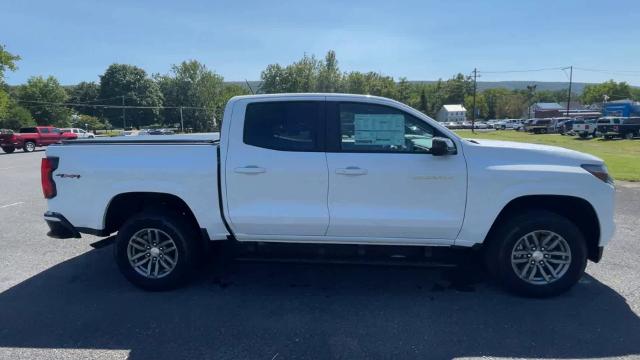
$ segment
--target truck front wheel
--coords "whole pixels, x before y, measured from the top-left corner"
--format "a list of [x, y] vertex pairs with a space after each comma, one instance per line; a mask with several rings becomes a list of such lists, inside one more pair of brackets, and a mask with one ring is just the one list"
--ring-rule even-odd
[[122, 274], [133, 284], [146, 290], [159, 291], [173, 289], [186, 283], [189, 279], [196, 264], [198, 238], [192, 226], [179, 215], [171, 213], [143, 212], [129, 219], [120, 229], [118, 233], [115, 248], [115, 258]]
[[33, 152], [35, 149], [36, 148], [36, 144], [35, 143], [31, 141], [28, 141], [24, 143], [23, 150], [25, 152]]
[[563, 293], [576, 284], [583, 274], [587, 263], [587, 252], [584, 237], [579, 229], [568, 219], [561, 215], [542, 210], [527, 212], [513, 217], [502, 223], [494, 233], [489, 241], [485, 254], [487, 265], [491, 274], [508, 290], [521, 295], [535, 297], [546, 297], [553, 296]]

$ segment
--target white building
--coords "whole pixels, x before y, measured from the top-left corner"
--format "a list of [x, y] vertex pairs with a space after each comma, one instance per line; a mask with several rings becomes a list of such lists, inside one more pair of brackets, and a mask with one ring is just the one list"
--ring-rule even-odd
[[441, 109], [438, 112], [436, 116], [436, 120], [440, 122], [462, 122], [466, 121], [466, 110], [463, 105], [459, 104], [451, 104], [447, 105], [443, 105]]

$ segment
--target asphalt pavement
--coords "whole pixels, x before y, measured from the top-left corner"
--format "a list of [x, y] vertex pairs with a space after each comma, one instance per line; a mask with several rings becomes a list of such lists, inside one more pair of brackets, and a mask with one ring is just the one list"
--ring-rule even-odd
[[173, 292], [148, 293], [131, 286], [117, 271], [109, 241], [85, 235], [82, 239], [57, 240], [46, 237], [48, 228], [42, 218], [46, 205], [41, 193], [39, 167], [42, 150], [30, 154], [20, 152], [0, 155], [0, 359], [201, 359], [437, 359], [460, 358], [640, 358], [640, 185], [622, 184], [617, 185], [616, 234], [599, 265], [590, 263], [585, 276], [570, 292], [552, 299], [527, 299], [510, 295], [484, 279], [481, 270], [472, 266], [453, 268], [427, 268], [351, 265], [230, 262], [205, 266], [191, 285]]

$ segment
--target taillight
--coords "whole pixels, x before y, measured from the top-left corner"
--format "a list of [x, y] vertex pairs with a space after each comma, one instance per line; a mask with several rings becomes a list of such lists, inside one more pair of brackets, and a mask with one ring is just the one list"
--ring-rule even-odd
[[59, 159], [56, 157], [47, 157], [42, 159], [41, 166], [41, 182], [42, 186], [43, 194], [46, 199], [51, 199], [57, 195], [56, 185], [53, 179], [53, 173], [57, 168]]

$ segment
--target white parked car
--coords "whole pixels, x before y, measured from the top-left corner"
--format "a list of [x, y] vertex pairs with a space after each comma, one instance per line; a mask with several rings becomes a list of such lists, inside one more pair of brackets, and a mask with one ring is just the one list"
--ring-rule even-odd
[[518, 128], [521, 123], [522, 125], [522, 120], [520, 119], [504, 119], [494, 124], [494, 128], [503, 130], [510, 129], [514, 129]]
[[80, 237], [80, 233], [107, 236], [117, 232], [115, 259], [126, 278], [142, 288], [156, 290], [176, 287], [189, 279], [203, 244], [213, 241], [377, 245], [382, 246], [475, 248], [486, 261], [490, 273], [508, 289], [529, 296], [551, 296], [569, 289], [583, 274], [588, 259], [598, 262], [614, 231], [614, 185], [601, 158], [557, 147], [490, 140], [465, 140], [421, 112], [393, 100], [371, 96], [328, 94], [276, 94], [233, 97], [226, 105], [220, 134], [160, 136], [78, 140], [48, 147], [42, 166], [43, 191], [49, 207], [44, 216], [54, 238]]
[[72, 133], [77, 135], [78, 139], [87, 138], [95, 138], [95, 134], [91, 132], [89, 132], [83, 129], [77, 128], [61, 128], [60, 130], [64, 133]]

